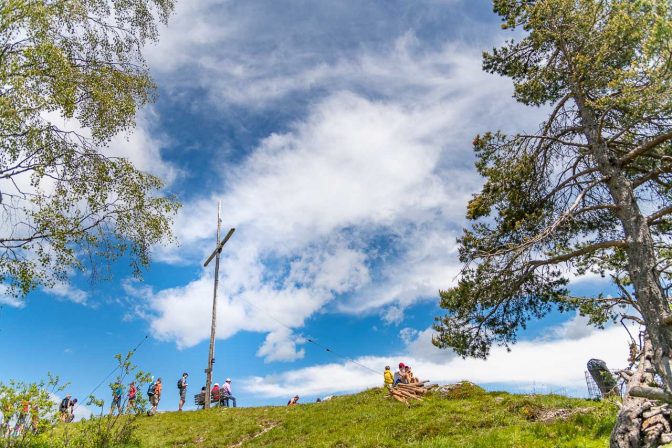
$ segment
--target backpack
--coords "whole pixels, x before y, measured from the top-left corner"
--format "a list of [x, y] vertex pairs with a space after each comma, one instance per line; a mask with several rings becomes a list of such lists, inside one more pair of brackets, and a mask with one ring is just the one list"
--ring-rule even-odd
[[59, 408], [60, 411], [64, 411], [68, 409], [69, 403], [70, 400], [68, 398], [64, 398], [61, 402]]
[[155, 389], [156, 385], [155, 383], [151, 383], [148, 388], [147, 393], [148, 396], [153, 396], [155, 393]]
[[180, 378], [177, 383], [177, 388], [181, 390], [183, 387], [183, 385], [182, 378]]

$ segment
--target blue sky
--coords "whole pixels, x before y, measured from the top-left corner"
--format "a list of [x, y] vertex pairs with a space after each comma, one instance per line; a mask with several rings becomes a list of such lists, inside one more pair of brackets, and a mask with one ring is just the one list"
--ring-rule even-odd
[[[492, 388], [512, 390], [563, 390], [573, 394], [583, 394], [583, 367], [590, 356], [601, 357], [614, 366], [624, 364], [627, 336], [619, 327], [595, 332], [580, 317], [554, 315], [530, 325], [511, 354], [496, 348], [489, 361], [462, 360], [431, 345], [431, 323], [438, 313], [438, 289], [452, 286], [459, 271], [455, 240], [464, 224], [465, 204], [482, 182], [474, 171], [471, 141], [476, 133], [497, 129], [513, 132], [536, 129], [544, 114], [543, 109], [525, 108], [513, 102], [511, 82], [481, 72], [481, 52], [509, 38], [486, 0], [350, 1], [181, 1], [159, 43], [146, 49], [148, 63], [159, 88], [158, 102], [140, 112], [135, 133], [114, 139], [108, 153], [128, 157], [138, 166], [167, 180], [166, 191], [177, 195], [184, 205], [174, 224], [179, 245], [155, 248], [154, 261], [141, 282], [133, 279], [123, 262], [112, 266], [110, 281], [92, 283], [85, 277], [73, 277], [69, 284], [32, 293], [20, 307], [7, 301], [0, 311], [0, 345], [3, 349], [0, 378], [40, 379], [50, 371], [73, 383], [68, 391], [83, 398], [114, 366], [113, 354], [127, 351], [149, 334], [135, 361], [167, 382], [162, 409], [177, 408], [177, 391], [173, 385], [184, 370], [190, 373], [192, 392], [204, 384], [213, 278], [211, 270], [200, 266], [214, 246], [217, 204], [221, 200], [223, 228], [238, 228], [223, 252], [214, 381], [232, 377], [240, 405], [282, 404], [295, 393], [307, 398], [359, 390], [381, 383], [383, 365], [407, 361], [421, 377], [440, 382], [470, 379]], [[305, 341], [308, 337], [375, 370], [375, 374]], [[577, 292], [606, 288], [601, 278], [572, 283]]]

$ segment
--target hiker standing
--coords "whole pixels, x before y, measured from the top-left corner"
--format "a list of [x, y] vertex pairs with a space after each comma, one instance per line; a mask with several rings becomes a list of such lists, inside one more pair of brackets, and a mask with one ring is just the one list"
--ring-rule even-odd
[[223, 401], [226, 407], [229, 407], [229, 400], [232, 400], [234, 409], [236, 406], [236, 399], [232, 393], [231, 382], [231, 378], [227, 378], [224, 384], [221, 389], [221, 394], [222, 394], [220, 402]]
[[74, 419], [74, 410], [78, 400], [76, 397], [75, 399], [71, 400], [69, 405], [67, 414], [66, 418], [66, 422], [72, 422]]
[[37, 405], [33, 404], [31, 407], [30, 411], [31, 417], [31, 424], [32, 432], [36, 434], [37, 432], [38, 434], [39, 422], [39, 409]]
[[178, 386], [179, 394], [180, 398], [178, 407], [178, 411], [182, 411], [182, 409], [186, 399], [186, 395], [187, 387], [188, 386], [187, 381], [188, 373], [184, 372], [180, 380], [178, 380]]
[[112, 415], [116, 406], [119, 416], [122, 412], [121, 404], [121, 400], [123, 393], [123, 389], [120, 383], [116, 383], [113, 387], [113, 398], [110, 410], [110, 415]]
[[151, 408], [148, 412], [149, 417], [153, 415], [157, 412], [158, 405], [160, 401], [162, 386], [161, 378], [158, 378], [154, 383], [150, 384], [149, 388], [147, 393], [151, 404]]
[[386, 366], [385, 368], [384, 375], [384, 383], [385, 387], [390, 388], [393, 386], [394, 382], [394, 377], [391, 371], [390, 366]]
[[133, 411], [135, 410], [135, 404], [137, 392], [137, 389], [133, 380], [129, 385], [127, 409]]
[[62, 422], [66, 422], [68, 414], [71, 401], [71, 395], [69, 394], [64, 398], [63, 398], [59, 406], [59, 418]]
[[19, 413], [14, 429], [14, 437], [18, 437], [22, 434], [26, 427], [28, 416], [29, 418], [30, 406], [30, 402], [24, 399], [21, 403], [21, 410]]
[[2, 426], [0, 427], [2, 430], [0, 437], [8, 438], [10, 435], [10, 421], [12, 414], [12, 405], [9, 401], [5, 401], [0, 404], [1, 407], [0, 410], [3, 416], [2, 421]]

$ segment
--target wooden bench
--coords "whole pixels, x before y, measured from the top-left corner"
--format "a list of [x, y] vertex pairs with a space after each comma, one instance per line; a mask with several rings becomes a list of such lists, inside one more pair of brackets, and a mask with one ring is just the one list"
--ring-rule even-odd
[[[194, 401], [196, 406], [200, 406], [203, 407], [205, 403], [205, 396], [204, 392], [201, 392], [201, 393], [194, 395]], [[211, 404], [213, 403], [217, 403], [220, 405], [222, 404], [220, 403], [226, 399], [226, 395], [222, 395], [216, 394], [218, 395], [211, 394], [210, 399]]]

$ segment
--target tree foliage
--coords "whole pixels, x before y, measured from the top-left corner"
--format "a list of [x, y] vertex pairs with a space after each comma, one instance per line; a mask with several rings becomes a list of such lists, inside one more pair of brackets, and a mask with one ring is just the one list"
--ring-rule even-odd
[[[76, 425], [66, 425], [62, 430], [44, 434], [39, 440], [42, 444], [36, 442], [35, 446], [47, 446], [51, 448], [102, 448], [122, 446], [132, 446], [136, 443], [138, 420], [148, 409], [148, 400], [144, 393], [152, 380], [151, 374], [140, 369], [133, 362], [134, 350], [124, 355], [120, 354], [115, 355], [117, 366], [115, 380], [109, 384], [105, 392], [111, 397], [115, 389], [120, 385], [123, 391], [121, 406], [124, 415], [112, 411], [106, 403], [112, 403], [93, 394], [88, 397], [87, 404], [95, 413], [88, 420], [80, 422]], [[137, 394], [132, 409], [127, 400], [128, 384], [132, 381], [136, 384]]]
[[[509, 347], [530, 319], [537, 319], [556, 308], [562, 311], [578, 310], [598, 327], [611, 320], [632, 319], [645, 325], [654, 348], [656, 368], [668, 388], [672, 385], [670, 362], [672, 339], [669, 297], [672, 262], [669, 232], [672, 226], [672, 4], [669, 0], [494, 0], [495, 11], [502, 17], [504, 29], [523, 29], [522, 37], [484, 54], [483, 70], [513, 79], [516, 101], [550, 112], [535, 132], [508, 135], [491, 131], [475, 137], [476, 169], [485, 179], [484, 187], [468, 204], [467, 217], [472, 223], [459, 240], [459, 256], [465, 267], [456, 287], [441, 292], [441, 305], [448, 313], [436, 319], [434, 345], [453, 349], [462, 356], [486, 357], [493, 344]], [[579, 297], [571, 295], [567, 287], [569, 275], [581, 276], [592, 272], [613, 279], [621, 295]]]
[[56, 394], [62, 391], [66, 385], [59, 384], [59, 378], [50, 375], [49, 380], [36, 383], [27, 383], [12, 380], [5, 384], [0, 382], [0, 415], [1, 419], [0, 430], [0, 446], [6, 448], [30, 446], [38, 435], [52, 428], [57, 423], [56, 410], [57, 404], [55, 400]]
[[[66, 278], [73, 269], [92, 269], [101, 260], [112, 260], [124, 254], [129, 255], [135, 273], [148, 263], [151, 245], [170, 237], [170, 220], [177, 207], [175, 200], [157, 193], [163, 186], [161, 180], [137, 169], [127, 160], [110, 156], [106, 148], [114, 135], [133, 129], [136, 111], [153, 99], [154, 87], [141, 53], [144, 43], [158, 39], [158, 23], [166, 21], [173, 8], [173, 0], [7, 0], [0, 3], [0, 277], [9, 294], [21, 296], [40, 285], [49, 285]], [[54, 124], [65, 120], [76, 125], [66, 127]]]

